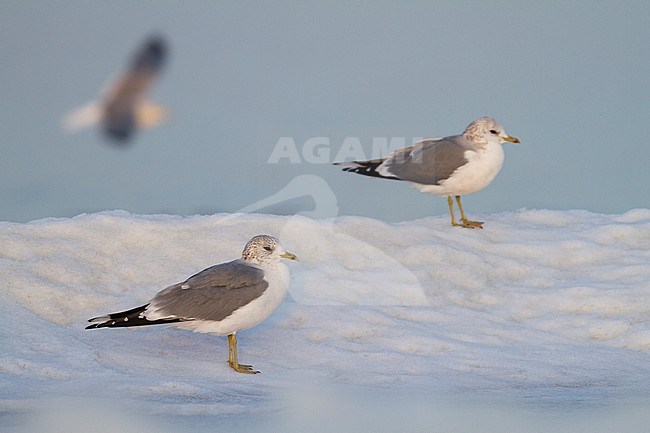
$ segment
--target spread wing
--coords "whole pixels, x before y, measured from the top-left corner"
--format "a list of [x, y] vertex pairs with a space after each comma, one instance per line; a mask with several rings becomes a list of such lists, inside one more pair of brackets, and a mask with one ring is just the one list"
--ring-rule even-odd
[[167, 55], [167, 49], [165, 40], [157, 36], [149, 39], [133, 58], [128, 71], [119, 78], [107, 93], [103, 105], [104, 112], [103, 123], [104, 130], [107, 135], [118, 140], [125, 140], [130, 137], [137, 125], [136, 105], [141, 101], [160, 71]]

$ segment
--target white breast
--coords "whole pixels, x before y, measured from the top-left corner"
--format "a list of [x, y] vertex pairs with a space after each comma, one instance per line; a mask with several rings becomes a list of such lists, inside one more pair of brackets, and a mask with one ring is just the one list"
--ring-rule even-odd
[[504, 159], [504, 153], [502, 145], [496, 142], [489, 142], [485, 149], [481, 149], [477, 151], [469, 150], [465, 152], [465, 156], [468, 161], [465, 165], [453, 172], [451, 176], [437, 185], [414, 184], [420, 191], [436, 195], [466, 195], [480, 190], [484, 188], [492, 182], [501, 169]]
[[290, 276], [288, 267], [283, 263], [279, 262], [271, 265], [260, 266], [265, 272], [264, 279], [269, 282], [269, 286], [261, 296], [250, 303], [234, 311], [231, 315], [220, 321], [198, 321], [179, 322], [176, 326], [183, 329], [189, 329], [195, 332], [210, 333], [217, 335], [228, 335], [240, 330], [249, 328], [255, 326], [263, 321], [267, 318], [279, 307], [286, 295], [289, 284]]

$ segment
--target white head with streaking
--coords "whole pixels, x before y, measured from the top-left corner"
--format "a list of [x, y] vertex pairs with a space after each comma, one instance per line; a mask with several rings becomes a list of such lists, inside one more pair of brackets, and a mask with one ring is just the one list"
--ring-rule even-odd
[[272, 236], [266, 235], [258, 235], [249, 240], [242, 253], [242, 259], [249, 262], [257, 264], [268, 264], [278, 262], [282, 259], [297, 260], [296, 256], [286, 251], [278, 239]]
[[257, 373], [252, 367], [238, 363], [236, 333], [241, 330], [250, 328], [262, 322], [276, 310], [286, 295], [290, 281], [289, 270], [285, 264], [281, 263], [282, 259], [298, 260], [295, 255], [285, 250], [278, 239], [269, 235], [258, 235], [249, 240], [244, 249], [241, 258], [209, 267], [179, 283], [174, 284], [157, 293], [147, 304], [128, 310], [88, 319], [92, 324], [85, 329], [104, 328], [133, 327], [160, 324], [169, 324], [196, 332], [201, 332], [228, 336], [229, 348], [228, 364], [236, 371], [243, 373]]
[[500, 144], [507, 142], [519, 143], [519, 140], [508, 135], [501, 124], [493, 118], [485, 116], [475, 120], [467, 126], [463, 134], [464, 137], [478, 148], [484, 149], [488, 144], [497, 142]]

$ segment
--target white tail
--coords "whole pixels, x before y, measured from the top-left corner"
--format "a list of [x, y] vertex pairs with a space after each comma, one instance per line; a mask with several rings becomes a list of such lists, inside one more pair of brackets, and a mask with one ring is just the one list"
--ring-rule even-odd
[[66, 133], [73, 133], [78, 131], [78, 130], [90, 127], [94, 127], [100, 123], [102, 116], [102, 110], [100, 106], [97, 102], [93, 101], [68, 113], [64, 118], [62, 124], [63, 128]]

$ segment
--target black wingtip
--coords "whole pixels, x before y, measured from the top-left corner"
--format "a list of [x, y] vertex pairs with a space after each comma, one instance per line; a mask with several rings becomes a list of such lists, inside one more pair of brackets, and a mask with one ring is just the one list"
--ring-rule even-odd
[[101, 316], [99, 316], [88, 319], [88, 322], [98, 322], [86, 327], [85, 329], [93, 329], [105, 327], [116, 327], [129, 326], [126, 323], [133, 319], [141, 319], [140, 314], [147, 308], [149, 304], [146, 304], [132, 309]]
[[155, 72], [161, 69], [167, 56], [168, 49], [168, 45], [165, 39], [160, 35], [153, 35], [147, 39], [132, 60], [132, 69], [139, 71], [148, 71]]

